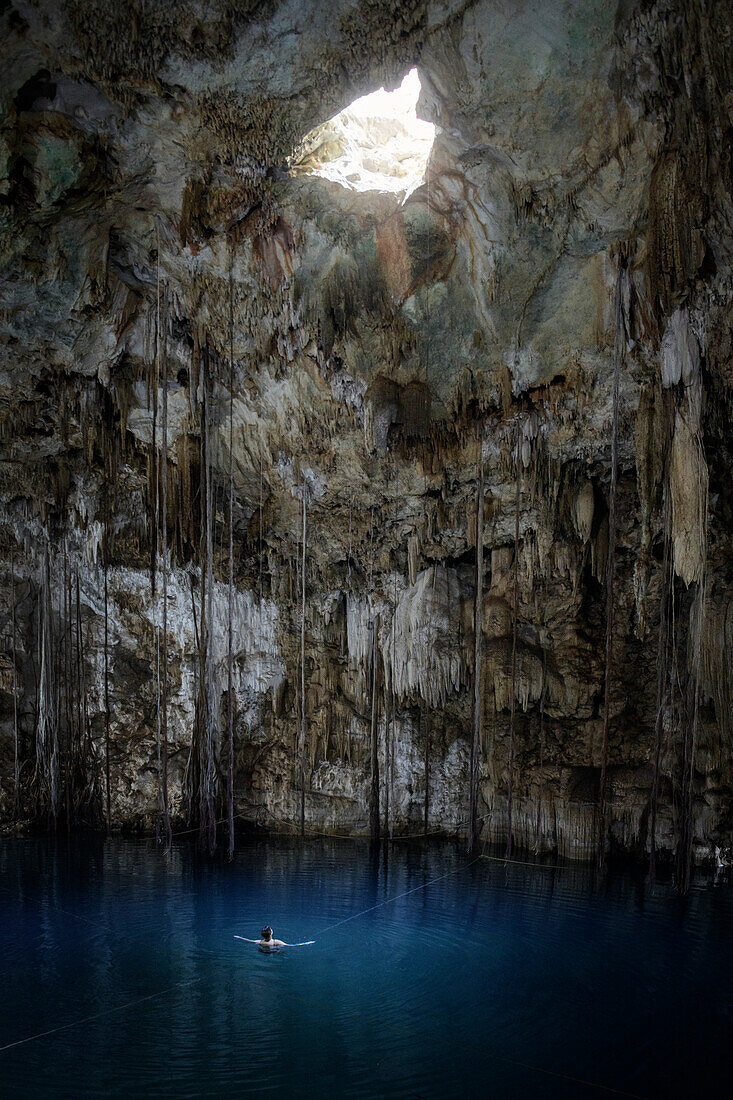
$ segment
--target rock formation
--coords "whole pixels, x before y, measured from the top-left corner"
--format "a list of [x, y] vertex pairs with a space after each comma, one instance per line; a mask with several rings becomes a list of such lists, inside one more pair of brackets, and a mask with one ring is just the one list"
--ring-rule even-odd
[[[507, 842], [509, 790], [514, 845], [579, 858], [625, 850], [676, 852], [679, 872], [733, 842], [733, 620], [730, 414], [733, 406], [732, 22], [727, 0], [509, 0], [331, 0], [184, 0], [10, 0], [2, 6], [0, 162], [0, 622], [0, 816], [5, 823], [167, 830], [199, 829], [210, 847], [216, 821], [226, 821], [230, 722], [237, 822], [299, 830], [368, 835], [375, 760], [381, 833], [467, 832], [473, 731], [480, 730], [477, 818], [481, 842]], [[322, 126], [361, 94], [396, 85], [415, 66], [422, 86], [417, 114], [437, 127], [423, 183], [408, 192], [355, 190], [312, 172], [330, 154]], [[482, 579], [477, 599], [477, 484], [483, 466]], [[610, 521], [615, 361], [618, 366], [614, 514]]]

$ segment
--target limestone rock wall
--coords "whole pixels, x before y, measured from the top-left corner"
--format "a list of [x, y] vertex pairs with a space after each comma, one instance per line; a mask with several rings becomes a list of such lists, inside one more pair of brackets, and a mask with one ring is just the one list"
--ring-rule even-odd
[[[732, 844], [731, 647], [731, 344], [730, 8], [725, 2], [550, 0], [541, 4], [354, 0], [184, 3], [15, 0], [2, 9], [0, 101], [0, 814], [4, 820], [103, 822], [108, 776], [112, 825], [153, 830], [160, 817], [162, 576], [167, 576], [168, 782], [174, 828], [196, 827], [189, 782], [201, 676], [211, 694], [218, 809], [224, 817], [227, 721], [233, 707], [236, 811], [243, 821], [280, 828], [299, 828], [301, 745], [308, 830], [353, 833], [368, 831], [373, 729], [377, 736], [382, 831], [465, 831], [474, 693], [478, 467], [484, 466], [480, 814], [484, 839], [505, 840], [510, 782], [517, 843], [584, 859], [594, 852], [601, 772], [606, 770], [610, 843], [628, 852], [648, 850], [654, 791], [657, 845], [672, 851], [687, 829], [699, 858]], [[305, 136], [362, 93], [397, 83], [415, 65], [423, 85], [417, 112], [438, 127], [424, 184], [407, 195], [355, 192], [306, 172]], [[604, 693], [615, 355], [619, 355], [614, 610], [608, 729]], [[233, 486], [233, 695], [227, 689], [230, 472]], [[212, 577], [207, 672], [200, 659], [205, 558]]]

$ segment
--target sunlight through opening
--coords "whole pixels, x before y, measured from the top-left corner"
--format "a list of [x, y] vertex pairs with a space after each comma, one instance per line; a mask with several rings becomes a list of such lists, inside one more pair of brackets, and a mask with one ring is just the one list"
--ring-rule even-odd
[[377, 191], [408, 194], [423, 181], [435, 134], [435, 126], [417, 117], [416, 107], [421, 88], [418, 71], [414, 68], [407, 73], [399, 87], [389, 93], [382, 88], [358, 99], [333, 118], [313, 130], [304, 140], [301, 152], [294, 169], [334, 181], [349, 189], [360, 191]]

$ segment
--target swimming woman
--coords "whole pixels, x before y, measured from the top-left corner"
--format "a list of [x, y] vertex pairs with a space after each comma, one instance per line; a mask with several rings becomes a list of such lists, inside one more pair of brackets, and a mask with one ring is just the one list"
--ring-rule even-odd
[[258, 940], [253, 940], [246, 937], [239, 936], [235, 936], [235, 938], [248, 942], [257, 944], [262, 949], [269, 950], [280, 947], [294, 947], [311, 945], [315, 941], [308, 941], [304, 943], [294, 944], [289, 944], [283, 941], [273, 938], [273, 931], [271, 927], [267, 926], [261, 930], [261, 938]]

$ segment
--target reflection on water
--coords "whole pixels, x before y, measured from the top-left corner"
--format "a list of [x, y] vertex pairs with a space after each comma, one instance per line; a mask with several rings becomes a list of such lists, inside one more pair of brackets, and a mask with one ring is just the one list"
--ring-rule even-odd
[[[0, 848], [0, 978], [0, 1090], [6, 1096], [200, 1096], [264, 1092], [284, 1096], [443, 1096], [576, 1097], [611, 1095], [597, 1085], [649, 1097], [688, 1097], [727, 1088], [727, 1060], [733, 1026], [733, 891], [727, 882], [697, 884], [687, 899], [677, 898], [668, 884], [651, 885], [642, 875], [615, 871], [602, 878], [586, 868], [509, 865], [482, 859], [472, 865], [454, 845], [397, 846], [370, 859], [368, 847], [348, 842], [251, 841], [243, 844], [232, 863], [201, 860], [189, 845], [160, 854], [147, 842], [17, 840]], [[257, 937], [266, 923], [286, 942], [316, 939], [314, 946], [264, 951], [233, 936]]]

